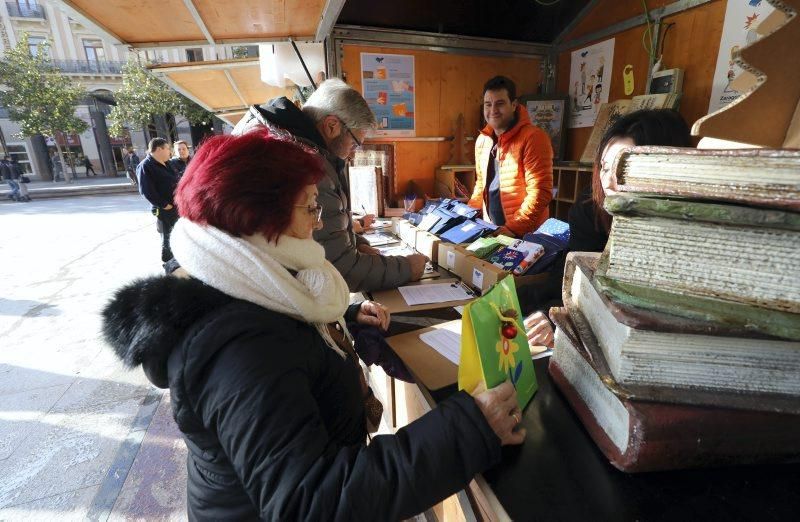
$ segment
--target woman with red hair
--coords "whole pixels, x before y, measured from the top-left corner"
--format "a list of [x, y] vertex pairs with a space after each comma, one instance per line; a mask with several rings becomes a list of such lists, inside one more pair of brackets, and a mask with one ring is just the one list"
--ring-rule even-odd
[[392, 436], [379, 436], [366, 445], [367, 432], [380, 420], [380, 406], [367, 387], [345, 325], [345, 319], [387, 328], [390, 316], [380, 304], [370, 302], [349, 306], [348, 286], [312, 238], [314, 228], [321, 226], [316, 184], [323, 172], [315, 157], [300, 146], [257, 131], [241, 136], [217, 136], [202, 145], [178, 186], [176, 199], [181, 215], [172, 235], [173, 251], [183, 274], [139, 280], [119, 290], [104, 311], [104, 336], [129, 367], [142, 366], [151, 383], [171, 390], [172, 412], [188, 446], [188, 507], [190, 520], [274, 519], [279, 520], [390, 520], [411, 517], [466, 486], [474, 475], [499, 461], [501, 444], [520, 444], [526, 433], [516, 429], [519, 417], [514, 388], [507, 383], [473, 397], [461, 391]]

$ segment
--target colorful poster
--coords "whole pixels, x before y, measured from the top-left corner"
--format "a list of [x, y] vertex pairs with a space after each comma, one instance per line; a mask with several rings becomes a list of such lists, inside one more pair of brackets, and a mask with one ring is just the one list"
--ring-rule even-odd
[[611, 70], [613, 63], [614, 45], [615, 41], [613, 38], [573, 52], [571, 56], [570, 85], [569, 92], [571, 106], [569, 124], [569, 128], [588, 127], [593, 126], [601, 104], [608, 101]]
[[377, 136], [415, 136], [415, 94], [414, 57], [409, 55], [361, 53], [362, 93], [377, 118], [378, 125]]
[[742, 47], [759, 39], [755, 28], [775, 9], [764, 0], [728, 0], [719, 51], [712, 87], [708, 113], [715, 112], [737, 98], [741, 93], [731, 87], [731, 83], [741, 71], [740, 67], [733, 62], [732, 54]]
[[565, 100], [563, 99], [543, 100], [531, 100], [526, 102], [526, 107], [532, 123], [548, 133], [551, 139], [554, 155], [554, 159], [561, 160], [562, 142], [564, 116], [566, 107]]

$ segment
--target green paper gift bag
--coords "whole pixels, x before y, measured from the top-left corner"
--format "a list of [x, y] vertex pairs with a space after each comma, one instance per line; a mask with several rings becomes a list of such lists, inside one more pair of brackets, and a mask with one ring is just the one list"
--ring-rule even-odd
[[464, 306], [462, 321], [461, 350], [458, 377], [459, 389], [472, 393], [479, 383], [484, 382], [487, 389], [497, 386], [509, 379], [517, 390], [517, 399], [521, 409], [525, 407], [537, 390], [537, 384], [521, 314], [513, 277], [506, 277], [496, 284], [483, 296]]

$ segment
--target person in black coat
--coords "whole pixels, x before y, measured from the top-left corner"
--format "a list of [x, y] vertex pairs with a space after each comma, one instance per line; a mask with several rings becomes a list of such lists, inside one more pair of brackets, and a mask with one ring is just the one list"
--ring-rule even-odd
[[377, 436], [366, 446], [367, 434], [379, 420], [380, 406], [366, 384], [345, 325], [346, 319], [386, 329], [391, 318], [383, 306], [370, 301], [348, 307], [349, 291], [340, 273], [325, 259], [323, 247], [313, 240], [312, 231], [321, 225], [316, 184], [324, 172], [319, 157], [298, 144], [256, 131], [239, 136], [217, 136], [209, 139], [197, 153], [179, 185], [176, 197], [181, 216], [173, 231], [173, 249], [181, 267], [175, 274], [136, 281], [119, 290], [103, 312], [105, 337], [120, 358], [131, 367], [141, 365], [147, 377], [157, 386], [170, 388], [173, 414], [188, 447], [188, 514], [190, 520], [398, 520], [418, 514], [467, 485], [474, 475], [499, 462], [501, 444], [521, 444], [526, 432], [518, 426], [520, 415], [513, 386], [508, 382], [473, 397], [463, 391], [440, 403], [435, 409], [393, 435]]
[[188, 146], [186, 142], [182, 140], [179, 140], [174, 143], [175, 151], [175, 156], [168, 161], [168, 164], [173, 170], [179, 178], [182, 177], [191, 159]]
[[599, 144], [595, 157], [591, 185], [581, 193], [569, 211], [568, 218], [570, 237], [567, 249], [560, 261], [559, 269], [552, 272], [551, 276], [543, 287], [520, 295], [520, 304], [526, 314], [531, 308], [536, 309], [524, 321], [531, 346], [540, 345], [553, 347], [553, 326], [546, 313], [551, 306], [561, 306], [561, 283], [563, 278], [566, 253], [571, 251], [586, 252], [603, 252], [609, 236], [612, 218], [603, 208], [605, 194], [617, 190], [616, 178], [611, 169], [615, 157], [624, 149], [639, 145], [653, 145], [683, 147], [692, 147], [688, 125], [677, 111], [669, 109], [635, 111], [616, 120], [605, 132]]
[[164, 138], [153, 138], [148, 145], [148, 155], [136, 168], [136, 173], [140, 194], [152, 204], [151, 212], [157, 219], [157, 229], [162, 237], [161, 259], [164, 264], [173, 258], [170, 243], [171, 232], [178, 218], [178, 212], [175, 207], [174, 194], [179, 178], [167, 163], [170, 157], [170, 145]]

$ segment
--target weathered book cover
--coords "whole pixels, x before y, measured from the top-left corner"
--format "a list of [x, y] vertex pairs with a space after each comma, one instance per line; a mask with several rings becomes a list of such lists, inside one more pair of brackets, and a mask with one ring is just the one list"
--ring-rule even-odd
[[773, 312], [800, 314], [800, 278], [796, 276], [797, 254], [800, 250], [800, 233], [792, 230], [746, 226], [732, 226], [706, 222], [647, 217], [616, 216], [613, 221], [609, 240], [597, 271], [598, 279], [608, 286], [619, 288], [642, 299], [653, 300], [666, 292], [680, 298], [721, 301], [733, 305], [745, 305], [761, 308], [760, 315], [769, 315]]
[[680, 220], [705, 222], [729, 225], [775, 228], [800, 231], [800, 214], [786, 211], [751, 207], [739, 205], [696, 201], [687, 199], [666, 199], [647, 194], [620, 193], [607, 195], [603, 207], [612, 215], [643, 217], [659, 217]]
[[[666, 386], [692, 390], [715, 390], [728, 392], [766, 394], [760, 404], [766, 405], [778, 394], [790, 401], [800, 402], [800, 342], [754, 337], [746, 332], [735, 332], [718, 324], [701, 322], [617, 305], [594, 286], [592, 280], [593, 272], [585, 255], [571, 253], [567, 259], [564, 278], [563, 303], [581, 312], [576, 322], [585, 320], [605, 358], [615, 380], [626, 385], [643, 385]], [[589, 254], [589, 259], [597, 260], [596, 256]]]
[[549, 365], [549, 373], [574, 410], [599, 448], [614, 466], [625, 472], [640, 472], [738, 464], [796, 462], [800, 459], [800, 416], [795, 414], [679, 404], [628, 395], [598, 364], [599, 353], [589, 353], [574, 343], [574, 335], [565, 335], [564, 315], [553, 314], [557, 327], [554, 354]]
[[774, 149], [743, 149], [721, 150], [667, 147], [641, 146], [625, 150], [615, 158], [612, 168], [616, 174], [620, 191], [685, 197], [710, 200], [738, 202], [749, 205], [779, 208], [800, 212], [800, 150]]

